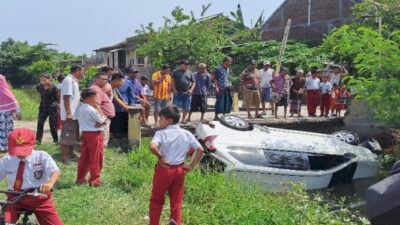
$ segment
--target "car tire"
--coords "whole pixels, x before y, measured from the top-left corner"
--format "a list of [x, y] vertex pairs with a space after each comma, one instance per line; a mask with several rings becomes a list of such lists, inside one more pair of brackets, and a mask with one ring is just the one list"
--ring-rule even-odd
[[338, 131], [331, 134], [336, 137], [338, 139], [348, 144], [355, 145], [356, 145], [360, 144], [360, 140], [358, 135], [356, 133], [349, 131], [343, 130], [345, 131]]
[[250, 129], [250, 125], [248, 122], [241, 118], [237, 116], [231, 115], [224, 115], [219, 118], [221, 124], [232, 129], [242, 131], [247, 131]]

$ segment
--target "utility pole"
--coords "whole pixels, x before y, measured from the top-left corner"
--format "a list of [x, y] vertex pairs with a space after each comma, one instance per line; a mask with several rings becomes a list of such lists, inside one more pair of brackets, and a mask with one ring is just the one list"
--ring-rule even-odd
[[276, 70], [276, 72], [280, 73], [280, 69], [282, 64], [283, 58], [285, 51], [286, 45], [287, 47], [287, 42], [289, 34], [291, 23], [291, 19], [289, 18], [286, 25], [284, 34], [281, 47], [280, 50], [279, 57], [279, 61]]
[[308, 0], [308, 23], [307, 23], [309, 27], [311, 24], [311, 0]]
[[382, 6], [379, 3], [375, 2], [373, 2], [373, 7], [375, 11], [375, 22], [379, 23], [378, 24], [378, 29], [380, 36], [382, 33], [382, 18], [379, 14], [379, 9], [378, 7]]

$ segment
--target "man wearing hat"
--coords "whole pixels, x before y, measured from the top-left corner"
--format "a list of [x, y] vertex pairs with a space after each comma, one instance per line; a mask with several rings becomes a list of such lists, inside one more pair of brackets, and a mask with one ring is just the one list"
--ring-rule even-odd
[[[35, 145], [35, 134], [29, 129], [20, 128], [13, 131], [8, 137], [8, 154], [0, 159], [0, 180], [7, 178], [8, 185], [8, 189], [14, 191], [20, 191], [31, 188], [39, 188], [40, 193], [47, 195], [47, 197], [25, 196], [17, 203], [6, 207], [4, 216], [6, 223], [14, 224], [18, 221], [19, 215], [18, 211], [23, 210], [33, 211], [40, 225], [62, 225], [63, 223], [60, 218], [51, 199], [51, 190], [60, 175], [60, 171], [55, 162], [49, 154], [43, 151], [33, 150]], [[9, 194], [7, 200], [11, 200], [16, 196]]]
[[243, 92], [243, 102], [244, 100], [246, 106], [246, 110], [248, 114], [248, 118], [252, 118], [251, 113], [251, 106], [254, 105], [255, 109], [255, 117], [258, 118], [263, 118], [258, 113], [260, 102], [260, 75], [258, 70], [257, 69], [257, 63], [255, 60], [251, 60], [249, 64], [248, 68], [243, 71], [240, 78], [240, 83], [239, 90]]
[[179, 63], [179, 68], [173, 72], [172, 77], [172, 88], [174, 95], [173, 104], [178, 107], [182, 108], [183, 112], [182, 119], [182, 124], [187, 124], [186, 118], [190, 110], [191, 101], [191, 97], [193, 93], [196, 83], [194, 76], [191, 71], [188, 70], [189, 63], [188, 60], [180, 60]]
[[264, 60], [263, 65], [264, 66], [262, 70], [260, 70], [261, 82], [261, 89], [262, 87], [261, 96], [261, 100], [262, 108], [263, 112], [261, 114], [265, 115], [266, 114], [265, 109], [265, 102], [269, 102], [272, 110], [272, 114], [274, 114], [274, 106], [272, 96], [270, 81], [271, 81], [274, 75], [274, 71], [270, 66], [270, 61], [265, 61]]

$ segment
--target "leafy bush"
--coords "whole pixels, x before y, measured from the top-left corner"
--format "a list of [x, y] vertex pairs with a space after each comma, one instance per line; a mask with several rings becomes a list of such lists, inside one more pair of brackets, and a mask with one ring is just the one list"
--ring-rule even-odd
[[[241, 66], [239, 66], [232, 72], [240, 74], [244, 68], [248, 65], [249, 60], [252, 59], [257, 60], [261, 64], [265, 60], [271, 61], [272, 65], [277, 64], [279, 60], [279, 54], [281, 43], [276, 41], [258, 41], [254, 42], [250, 42], [240, 45], [232, 47], [231, 53], [234, 57], [234, 63]], [[294, 73], [296, 68], [299, 67], [305, 70], [307, 70], [314, 66], [320, 67], [326, 59], [328, 57], [324, 54], [320, 53], [318, 49], [316, 48], [309, 47], [305, 44], [297, 42], [289, 41], [286, 49], [283, 61], [283, 65], [289, 68], [290, 72]]]
[[365, 77], [377, 76], [381, 78], [392, 77], [400, 77], [400, 65], [397, 63], [392, 63], [400, 61], [400, 51], [399, 47], [400, 39], [400, 32], [393, 32], [389, 39], [386, 39], [376, 31], [371, 28], [365, 27], [353, 27], [348, 25], [344, 25], [332, 33], [331, 35], [327, 36], [323, 43], [320, 47], [320, 51], [324, 52], [330, 55], [332, 60], [341, 62], [346, 61], [349, 67], [354, 67], [354, 71], [353, 75]]
[[397, 146], [393, 146], [390, 150], [392, 151], [385, 151], [385, 153], [380, 163], [381, 163], [381, 167], [385, 170], [391, 170], [392, 167], [394, 163], [400, 160], [400, 147], [398, 144]]
[[385, 79], [374, 77], [366, 78], [361, 77], [357, 79], [349, 77], [348, 80], [349, 80], [348, 85], [355, 87], [357, 95], [356, 98], [364, 100], [368, 104], [369, 108], [373, 110], [375, 118], [383, 125], [387, 127], [398, 128], [400, 127], [400, 79], [396, 78], [389, 78]]
[[366, 102], [370, 109], [374, 111], [376, 120], [386, 127], [400, 128], [400, 64], [394, 62], [400, 62], [400, 51], [399, 47], [400, 41], [400, 30], [395, 30], [387, 39], [371, 28], [359, 26], [359, 27], [344, 25], [326, 38], [321, 46], [321, 51], [330, 52], [333, 60], [343, 59], [348, 62], [348, 66], [353, 73], [354, 77], [348, 77], [348, 85], [354, 87], [357, 93], [357, 98]]
[[38, 110], [40, 101], [40, 97], [38, 92], [34, 89], [14, 89], [12, 90], [19, 103], [21, 110], [22, 120], [26, 120], [30, 121], [32, 120], [36, 120], [38, 116]]
[[53, 74], [56, 70], [57, 64], [56, 66], [56, 62], [44, 60], [40, 60], [38, 61], [33, 63], [25, 70], [29, 73], [35, 75], [35, 80], [38, 80], [40, 74], [45, 73]]
[[83, 79], [81, 79], [79, 83], [80, 89], [87, 88], [89, 84], [89, 83], [95, 76], [98, 70], [97, 69], [95, 66], [91, 66], [86, 69], [85, 70], [85, 75]]

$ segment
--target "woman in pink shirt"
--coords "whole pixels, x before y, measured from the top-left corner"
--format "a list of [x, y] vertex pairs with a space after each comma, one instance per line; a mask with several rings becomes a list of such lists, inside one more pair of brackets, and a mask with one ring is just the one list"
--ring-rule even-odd
[[6, 80], [4, 76], [0, 74], [0, 151], [5, 152], [8, 148], [8, 144], [7, 139], [8, 135], [14, 128], [13, 118], [17, 117], [19, 114], [19, 105]]
[[113, 104], [106, 92], [102, 88], [108, 83], [108, 79], [107, 75], [103, 72], [100, 72], [96, 74], [95, 80], [91, 87], [96, 93], [96, 101], [97, 105], [99, 105], [102, 111], [107, 117], [106, 124], [104, 127], [105, 128], [103, 134], [104, 142], [103, 142], [105, 147], [107, 147], [109, 139], [110, 133], [109, 124], [110, 126], [110, 119], [114, 117], [115, 115], [115, 109]]

